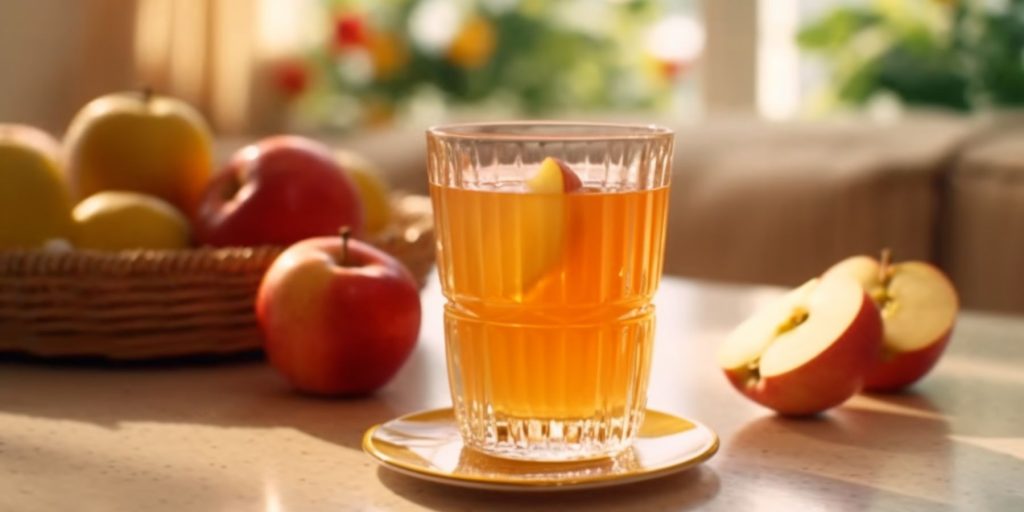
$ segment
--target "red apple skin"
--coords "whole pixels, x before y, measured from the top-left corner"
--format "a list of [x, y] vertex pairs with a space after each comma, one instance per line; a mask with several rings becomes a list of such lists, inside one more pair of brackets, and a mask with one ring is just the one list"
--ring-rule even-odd
[[901, 390], [913, 384], [926, 375], [935, 365], [941, 357], [951, 337], [953, 329], [952, 327], [936, 341], [919, 350], [886, 355], [876, 359], [874, 366], [865, 378], [864, 390], [872, 392], [893, 392]]
[[746, 369], [725, 370], [725, 374], [736, 389], [754, 401], [786, 416], [805, 416], [819, 413], [842, 403], [862, 389], [864, 377], [874, 362], [881, 347], [882, 327], [880, 316], [871, 298], [865, 293], [858, 313], [847, 331], [827, 349], [814, 358], [799, 367], [780, 375], [764, 377], [755, 382], [748, 382]]
[[[871, 392], [896, 392], [912, 385], [929, 373], [944, 353], [954, 329], [956, 320], [954, 315], [945, 331], [935, 337], [927, 344], [916, 350], [904, 351], [897, 350], [899, 345], [883, 337], [883, 345], [872, 368], [865, 378], [864, 390]], [[873, 277], [878, 273], [879, 260], [869, 256], [855, 256], [837, 263], [824, 274], [845, 273], [859, 280], [867, 291], [880, 285]], [[913, 266], [927, 270], [932, 281], [946, 283], [943, 287], [953, 295], [954, 313], [959, 310], [959, 302], [954, 285], [941, 269], [930, 263], [917, 261], [908, 261], [891, 264], [891, 270], [894, 276], [900, 276]], [[861, 269], [867, 268], [868, 274], [852, 271], [858, 263]], [[883, 320], [883, 326], [895, 321], [891, 316]]]
[[555, 158], [555, 161], [558, 165], [561, 172], [563, 185], [563, 191], [566, 193], [572, 193], [582, 188], [583, 186], [582, 182], [578, 175], [573, 171], [567, 163], [560, 159]]
[[359, 238], [363, 229], [363, 209], [356, 185], [338, 165], [328, 148], [313, 140], [295, 136], [274, 136], [239, 150], [224, 169], [211, 181], [204, 194], [195, 220], [197, 237], [201, 243], [213, 246], [230, 246], [287, 245], [309, 238], [336, 234], [341, 227], [348, 226], [353, 236]]
[[261, 282], [256, 301], [257, 317], [264, 336], [266, 353], [271, 364], [298, 390], [317, 395], [361, 395], [369, 393], [385, 385], [407, 360], [417, 341], [421, 319], [421, 307], [417, 284], [404, 266], [386, 253], [356, 240], [349, 240], [345, 264], [341, 266], [342, 243], [339, 237], [322, 237], [304, 241], [290, 247], [277, 258]]

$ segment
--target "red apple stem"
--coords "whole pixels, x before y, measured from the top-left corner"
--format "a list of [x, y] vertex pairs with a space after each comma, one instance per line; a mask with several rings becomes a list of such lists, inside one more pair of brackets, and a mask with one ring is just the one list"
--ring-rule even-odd
[[351, 236], [351, 230], [349, 226], [343, 226], [340, 230], [339, 234], [342, 240], [341, 257], [341, 262], [340, 262], [342, 266], [348, 266], [347, 260], [348, 246], [349, 240]]
[[880, 259], [879, 272], [878, 279], [883, 285], [887, 285], [891, 277], [891, 272], [890, 272], [892, 257], [892, 252], [890, 248], [887, 247], [882, 249]]

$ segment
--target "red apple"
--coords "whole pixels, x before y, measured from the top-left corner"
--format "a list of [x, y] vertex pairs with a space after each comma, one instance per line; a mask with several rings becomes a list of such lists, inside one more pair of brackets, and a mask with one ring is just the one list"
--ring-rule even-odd
[[884, 251], [882, 261], [866, 256], [855, 256], [839, 262], [827, 271], [825, 275], [845, 274], [860, 282], [866, 292], [872, 297], [881, 313], [883, 324], [883, 344], [876, 357], [876, 361], [866, 378], [865, 389], [871, 391], [895, 391], [909, 386], [927, 374], [940, 358], [951, 336], [959, 307], [957, 294], [951, 281], [937, 268], [927, 262], [915, 261], [891, 264], [888, 251]]
[[383, 386], [394, 376], [413, 350], [420, 329], [421, 309], [417, 284], [407, 269], [391, 256], [369, 245], [346, 237], [317, 237], [298, 243], [285, 250], [270, 267], [259, 288], [256, 304], [257, 315], [265, 340], [265, 349], [270, 362], [295, 388], [310, 393], [328, 395], [354, 395], [368, 393]]
[[735, 329], [720, 348], [718, 361], [732, 385], [749, 398], [784, 415], [805, 415], [814, 414], [840, 404], [860, 390], [863, 380], [879, 349], [881, 337], [881, 322], [874, 304], [856, 281], [842, 274], [812, 280], [758, 311]]
[[196, 234], [201, 243], [217, 246], [288, 245], [311, 237], [334, 235], [343, 226], [349, 226], [354, 237], [359, 237], [363, 229], [363, 209], [356, 185], [338, 164], [328, 148], [317, 142], [297, 136], [275, 136], [239, 150], [227, 166], [209, 184], [201, 202], [196, 221]]

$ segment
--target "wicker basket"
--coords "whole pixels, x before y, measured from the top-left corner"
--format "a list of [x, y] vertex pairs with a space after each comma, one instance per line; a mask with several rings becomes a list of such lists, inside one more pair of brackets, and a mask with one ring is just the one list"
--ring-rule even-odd
[[[254, 298], [263, 273], [283, 248], [275, 247], [122, 251], [118, 252], [74, 251], [60, 253], [41, 251], [0, 251], [0, 352], [15, 352], [44, 357], [95, 356], [115, 360], [131, 360], [245, 352], [260, 348], [262, 341], [254, 313]], [[406, 196], [394, 198], [395, 220], [387, 230], [368, 241], [403, 261], [422, 286], [434, 262], [433, 230], [428, 197]]]

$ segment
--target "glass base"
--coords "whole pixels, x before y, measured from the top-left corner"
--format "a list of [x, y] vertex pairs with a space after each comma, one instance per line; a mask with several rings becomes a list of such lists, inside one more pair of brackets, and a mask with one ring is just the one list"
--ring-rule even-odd
[[631, 445], [643, 420], [643, 409], [635, 413], [611, 418], [593, 418], [579, 419], [521, 418], [498, 414], [487, 414], [473, 415], [459, 422], [464, 445], [491, 456], [509, 459], [545, 462], [562, 462], [598, 459], [614, 456]]

